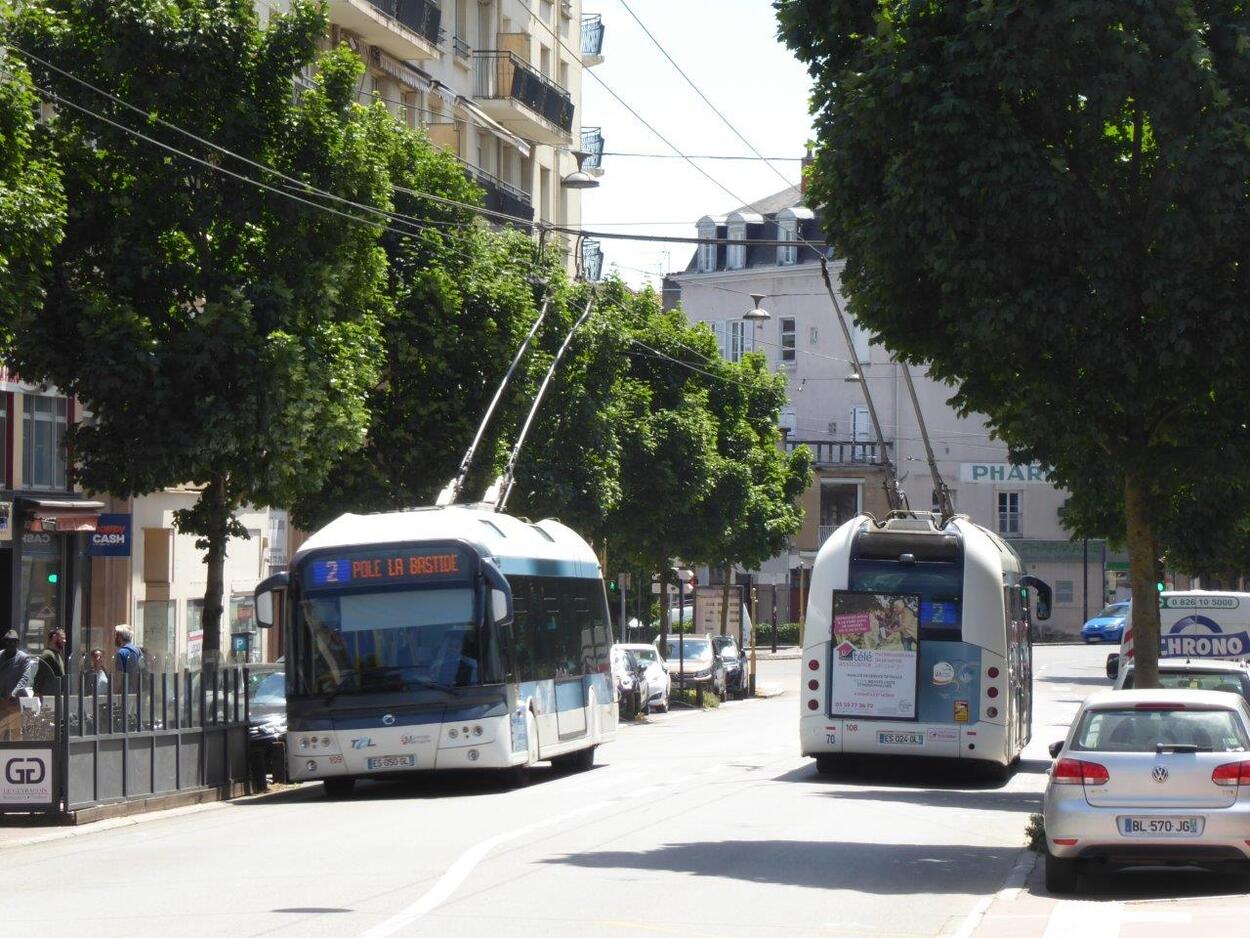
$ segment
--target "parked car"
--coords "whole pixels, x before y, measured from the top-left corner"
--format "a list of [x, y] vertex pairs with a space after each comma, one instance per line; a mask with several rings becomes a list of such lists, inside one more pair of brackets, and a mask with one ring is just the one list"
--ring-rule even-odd
[[671, 693], [671, 678], [667, 664], [655, 646], [650, 644], [624, 644], [618, 646], [630, 652], [643, 670], [640, 696], [647, 711], [658, 710], [664, 712], [668, 712]]
[[[1221, 691], [1239, 694], [1250, 703], [1250, 666], [1247, 662], [1209, 659], [1186, 660], [1172, 659], [1162, 659], [1158, 662], [1160, 687], [1167, 689], [1184, 689]], [[1119, 671], [1114, 687], [1118, 690], [1133, 689], [1135, 684], [1135, 666], [1131, 663]]]
[[683, 636], [669, 635], [663, 653], [668, 662], [670, 676], [676, 689], [699, 688], [711, 691], [723, 699], [726, 695], [726, 671], [724, 662], [708, 636], [688, 635]]
[[727, 692], [736, 699], [746, 699], [749, 689], [748, 662], [733, 636], [714, 635], [711, 640], [724, 662], [726, 671], [726, 684]]
[[1120, 643], [1129, 609], [1129, 602], [1116, 602], [1107, 606], [1095, 616], [1086, 621], [1081, 630], [1082, 640], [1087, 644], [1097, 642], [1111, 642]]
[[1054, 762], [1042, 804], [1046, 839], [1045, 878], [1047, 889], [1057, 894], [1075, 890], [1082, 866], [1096, 862], [1108, 867], [1172, 864], [1243, 867], [1250, 858], [1250, 797], [1241, 795], [1241, 788], [1250, 786], [1250, 709], [1240, 695], [1215, 691], [1154, 689], [1104, 692], [1090, 696], [1081, 706], [1065, 740], [1050, 746]]
[[287, 726], [285, 671], [282, 665], [267, 667], [253, 667], [249, 669], [247, 684], [249, 724], [249, 756], [252, 760], [255, 787], [262, 790], [268, 784], [264, 776], [271, 775], [277, 782], [286, 781], [285, 737]]

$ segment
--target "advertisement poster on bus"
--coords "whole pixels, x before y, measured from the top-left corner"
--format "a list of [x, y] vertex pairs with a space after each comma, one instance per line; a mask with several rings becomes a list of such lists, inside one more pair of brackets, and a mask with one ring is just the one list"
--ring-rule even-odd
[[919, 652], [919, 595], [835, 590], [833, 596], [831, 683], [831, 715], [847, 717], [915, 719]]

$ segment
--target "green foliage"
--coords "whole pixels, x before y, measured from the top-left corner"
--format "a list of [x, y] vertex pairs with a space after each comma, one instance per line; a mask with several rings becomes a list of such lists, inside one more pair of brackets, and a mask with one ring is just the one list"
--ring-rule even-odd
[[[38, 132], [35, 121], [38, 105], [27, 69], [15, 55], [0, 47], [0, 348], [9, 345], [11, 324], [21, 312], [38, 308], [43, 296], [44, 283], [54, 248], [62, 235], [65, 208], [59, 169], [51, 154], [45, 134]], [[0, 2], [0, 25], [7, 13]]]
[[1025, 831], [1025, 836], [1028, 849], [1034, 852], [1042, 854], [1046, 853], [1046, 841], [1043, 815], [1039, 813], [1031, 813]]
[[[351, 220], [292, 201], [169, 153], [65, 105], [49, 130], [62, 164], [69, 211], [43, 308], [27, 307], [14, 316], [14, 364], [27, 380], [48, 381], [79, 398], [94, 418], [71, 431], [76, 478], [89, 489], [127, 497], [190, 481], [206, 486], [200, 504], [177, 519], [183, 530], [202, 535], [210, 563], [204, 618], [206, 652], [215, 650], [225, 540], [240, 504], [286, 504], [320, 484], [338, 454], [361, 445], [369, 418], [364, 396], [376, 380], [385, 267], [376, 218]], [[389, 176], [380, 132], [393, 122], [381, 107], [368, 111], [351, 103], [362, 65], [347, 50], [317, 51], [327, 26], [323, 7], [298, 1], [266, 30], [259, 30], [251, 0], [31, 1], [14, 20], [10, 32], [17, 45], [158, 117], [346, 199], [389, 208]], [[257, 172], [138, 116], [51, 71], [34, 68], [38, 81], [73, 102], [249, 176]], [[293, 94], [295, 75], [315, 62], [319, 77], [311, 90]]]
[[891, 349], [957, 387], [952, 403], [963, 412], [981, 411], [1016, 459], [1053, 466], [1052, 477], [1083, 499], [1092, 480], [1121, 499], [1137, 601], [1134, 610], [1143, 680], [1149, 684], [1158, 623], [1149, 566], [1176, 495], [1212, 471], [1211, 453], [1221, 451], [1226, 469], [1246, 454], [1250, 287], [1243, 262], [1250, 244], [1250, 134], [1250, 71], [1245, 62], [1250, 13], [1239, 6], [1154, 5], [1118, 0], [1059, 0], [1044, 4], [915, 4], [884, 0], [777, 0], [783, 38], [810, 67], [820, 149], [809, 180], [812, 199], [826, 206], [827, 234], [847, 261], [843, 279], [853, 313]]

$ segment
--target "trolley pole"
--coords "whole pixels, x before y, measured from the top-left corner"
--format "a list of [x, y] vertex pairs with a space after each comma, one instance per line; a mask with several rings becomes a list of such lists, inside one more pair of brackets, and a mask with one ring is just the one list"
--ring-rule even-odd
[[758, 591], [753, 581], [751, 588], [751, 614], [750, 647], [749, 694], [753, 699], [756, 692], [756, 632], [758, 621]]

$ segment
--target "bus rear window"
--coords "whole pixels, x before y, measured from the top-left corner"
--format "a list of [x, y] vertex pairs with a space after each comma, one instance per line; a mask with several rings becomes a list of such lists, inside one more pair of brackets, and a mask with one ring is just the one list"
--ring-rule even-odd
[[850, 565], [848, 589], [889, 593], [918, 593], [921, 597], [920, 620], [920, 636], [922, 640], [962, 641], [962, 568], [960, 564], [944, 563], [929, 563], [901, 564], [895, 561], [873, 560], [853, 560]]

